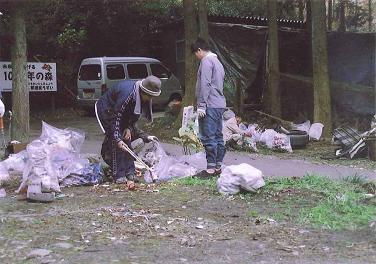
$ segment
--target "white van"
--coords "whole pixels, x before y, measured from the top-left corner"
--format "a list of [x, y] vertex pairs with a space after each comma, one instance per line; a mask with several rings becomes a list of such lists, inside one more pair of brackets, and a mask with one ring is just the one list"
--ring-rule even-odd
[[150, 75], [153, 75], [161, 79], [162, 84], [160, 96], [153, 98], [153, 105], [160, 106], [164, 106], [174, 99], [178, 99], [181, 100], [183, 94], [179, 80], [158, 60], [152, 58], [140, 57], [97, 57], [95, 58], [87, 58], [82, 61], [79, 71], [77, 81], [78, 94], [77, 99], [78, 106], [79, 106], [88, 110], [92, 110], [95, 103], [107, 90], [120, 81], [127, 79], [134, 80], [139, 80], [145, 78]]

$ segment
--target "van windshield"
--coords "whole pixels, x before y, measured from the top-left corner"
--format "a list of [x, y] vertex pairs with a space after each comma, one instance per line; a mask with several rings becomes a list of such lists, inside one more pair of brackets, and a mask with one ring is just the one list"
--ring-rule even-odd
[[100, 80], [101, 78], [101, 68], [99, 64], [91, 64], [87, 65], [82, 65], [80, 69], [79, 76], [79, 80], [85, 80], [83, 81], [94, 80]]

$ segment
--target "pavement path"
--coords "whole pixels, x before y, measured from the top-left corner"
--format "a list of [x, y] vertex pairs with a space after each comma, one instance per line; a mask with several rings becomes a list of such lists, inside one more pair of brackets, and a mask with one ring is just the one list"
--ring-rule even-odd
[[[376, 172], [371, 170], [340, 165], [332, 165], [296, 159], [284, 159], [270, 155], [253, 154], [241, 152], [228, 151], [224, 161], [225, 165], [234, 165], [242, 163], [247, 163], [261, 170], [266, 177], [288, 177], [295, 176], [300, 177], [308, 174], [312, 174], [330, 177], [333, 179], [339, 179], [351, 176], [357, 176], [366, 178], [372, 180], [376, 180]], [[50, 124], [61, 128], [68, 127], [72, 127], [84, 130], [87, 135], [87, 139], [86, 139], [82, 149], [82, 153], [100, 153], [103, 136], [95, 120], [95, 118], [85, 117], [84, 120], [54, 122]], [[170, 155], [177, 156], [182, 155], [182, 147], [178, 145], [163, 143], [163, 147]], [[33, 130], [33, 134], [36, 138], [40, 133], [40, 125]]]

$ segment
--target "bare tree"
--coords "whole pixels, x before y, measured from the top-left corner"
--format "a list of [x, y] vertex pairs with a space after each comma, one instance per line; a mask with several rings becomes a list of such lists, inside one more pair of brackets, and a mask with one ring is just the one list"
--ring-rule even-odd
[[326, 19], [325, 2], [320, 0], [311, 0], [312, 18], [312, 50], [313, 72], [313, 82], [314, 104], [314, 121], [323, 123], [325, 127], [323, 135], [325, 138], [329, 138], [332, 130], [331, 111], [331, 98], [329, 82], [327, 50]]
[[298, 0], [298, 16], [299, 20], [303, 21], [304, 19], [304, 0]]
[[197, 68], [197, 64], [195, 56], [191, 52], [191, 46], [197, 38], [198, 34], [197, 29], [197, 14], [194, 0], [183, 0], [184, 16], [184, 23], [185, 45], [185, 93], [183, 101], [183, 105], [186, 106], [195, 104], [195, 88]]
[[311, 32], [312, 26], [311, 16], [312, 18], [311, 10], [311, 1], [313, 0], [306, 0], [306, 26], [309, 32]]
[[21, 142], [29, 142], [29, 131], [30, 127], [29, 122], [29, 90], [27, 84], [27, 48], [26, 37], [25, 14], [24, 2], [18, 1], [12, 6], [11, 13], [11, 29], [14, 35], [11, 53], [12, 61], [12, 72], [13, 76], [12, 83], [12, 109], [13, 113], [11, 135], [11, 140], [17, 140]]
[[332, 9], [333, 11], [333, 0], [328, 0], [328, 12], [327, 16], [328, 26], [328, 30], [331, 31], [332, 29], [333, 16], [332, 13], [333, 15]]
[[372, 29], [372, 23], [373, 19], [372, 12], [372, 0], [368, 0], [368, 29], [371, 33]]
[[265, 105], [268, 112], [275, 116], [281, 116], [281, 107], [280, 96], [279, 81], [280, 77], [279, 68], [279, 45], [278, 38], [277, 15], [277, 5], [276, 1], [272, 0], [267, 0], [268, 31], [268, 66], [267, 83], [266, 100]]
[[345, 19], [346, 19], [345, 13], [346, 5], [346, 0], [339, 0], [339, 24], [338, 31], [345, 32], [346, 30], [346, 23]]

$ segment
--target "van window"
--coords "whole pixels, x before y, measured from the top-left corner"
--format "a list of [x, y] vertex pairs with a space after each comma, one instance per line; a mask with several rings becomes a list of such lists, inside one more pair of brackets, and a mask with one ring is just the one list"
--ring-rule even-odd
[[119, 64], [111, 64], [113, 65], [108, 65], [106, 66], [107, 78], [111, 80], [125, 79], [125, 74], [124, 70], [123, 65]]
[[127, 66], [128, 74], [130, 79], [142, 79], [147, 77], [148, 75], [147, 68], [145, 64], [128, 64]]
[[99, 64], [91, 64], [87, 65], [82, 65], [80, 69], [79, 76], [79, 80], [85, 80], [83, 81], [90, 80], [100, 80], [101, 78], [101, 68]]
[[153, 75], [159, 78], [169, 78], [170, 76], [170, 72], [167, 68], [160, 64], [150, 64], [150, 66], [152, 74]]

